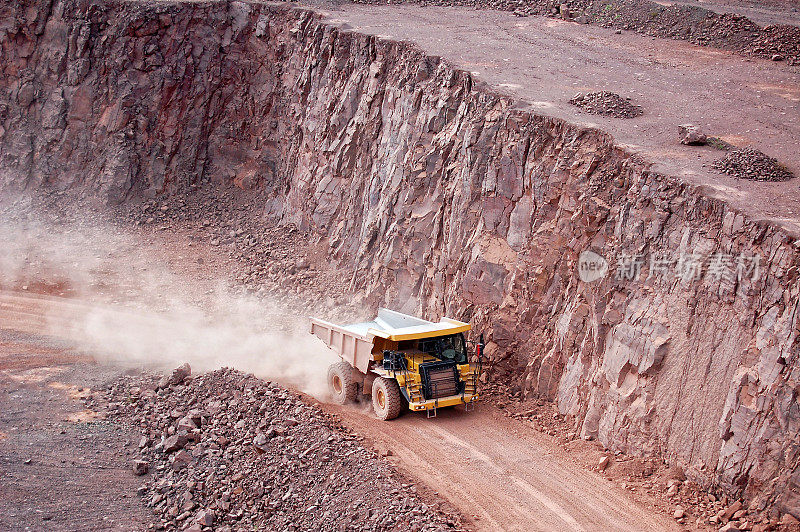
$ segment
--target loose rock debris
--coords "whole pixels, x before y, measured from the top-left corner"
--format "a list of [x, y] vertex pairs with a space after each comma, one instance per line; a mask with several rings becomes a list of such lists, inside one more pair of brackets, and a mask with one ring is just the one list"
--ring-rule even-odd
[[578, 107], [585, 112], [592, 114], [607, 116], [618, 118], [634, 118], [643, 114], [643, 109], [639, 106], [632, 104], [626, 99], [615, 93], [607, 91], [601, 91], [584, 94], [579, 94], [570, 99], [569, 103]]
[[139, 491], [143, 503], [152, 508], [162, 522], [157, 528], [192, 530], [398, 530], [431, 531], [461, 529], [459, 518], [443, 509], [425, 504], [412, 484], [403, 481], [391, 467], [328, 416], [301, 401], [298, 395], [248, 374], [226, 368], [192, 378], [185, 364], [166, 379], [155, 376], [125, 376], [85, 400], [88, 406], [103, 411], [110, 419], [137, 425], [142, 433], [138, 456], [132, 465], [134, 475], [151, 474]]
[[732, 150], [723, 158], [713, 163], [713, 167], [721, 172], [738, 178], [765, 181], [787, 181], [795, 176], [775, 159], [754, 148], [746, 147], [745, 148]]
[[690, 124], [683, 124], [678, 126], [678, 135], [680, 143], [687, 145], [705, 145], [707, 142], [707, 137], [697, 126]]

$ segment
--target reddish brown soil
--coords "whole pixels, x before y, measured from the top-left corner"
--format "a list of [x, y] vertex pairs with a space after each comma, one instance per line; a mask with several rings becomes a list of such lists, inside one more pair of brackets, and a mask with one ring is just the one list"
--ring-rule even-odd
[[[595, 24], [605, 27], [634, 31], [645, 35], [686, 41], [733, 51], [746, 56], [754, 56], [796, 64], [800, 63], [800, 30], [797, 26], [800, 21], [796, 2], [772, 2], [767, 6], [745, 0], [610, 0], [599, 2], [588, 0], [553, 0], [541, 1], [519, 0], [399, 0], [388, 3], [412, 3], [424, 6], [451, 6], [498, 9], [513, 12], [515, 16], [546, 15], [583, 24]], [[384, 4], [374, 0], [353, 0], [358, 3]]]
[[128, 428], [99, 419], [85, 412], [78, 398], [87, 387], [98, 385], [120, 370], [87, 363], [86, 356], [57, 340], [8, 330], [5, 320], [0, 317], [0, 530], [145, 530], [152, 521], [151, 515], [140, 503], [136, 492], [139, 482], [130, 472], [128, 456], [134, 451], [130, 444], [135, 436]]

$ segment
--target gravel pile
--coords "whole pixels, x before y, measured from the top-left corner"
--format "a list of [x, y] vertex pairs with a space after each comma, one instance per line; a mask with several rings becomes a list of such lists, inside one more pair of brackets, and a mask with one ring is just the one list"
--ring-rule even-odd
[[785, 181], [794, 177], [792, 173], [784, 167], [775, 159], [754, 148], [748, 147], [732, 150], [725, 157], [713, 163], [713, 167], [723, 173], [739, 178], [764, 181]]
[[126, 376], [87, 399], [87, 406], [105, 413], [112, 420], [131, 423], [142, 431], [138, 459], [132, 463], [132, 473], [147, 479], [139, 490], [142, 501], [160, 517], [163, 529], [199, 530], [451, 530], [461, 527], [458, 518], [437, 507], [426, 505], [411, 484], [403, 482], [389, 464], [369, 450], [330, 417], [301, 401], [297, 395], [280, 387], [232, 369], [223, 369], [191, 378], [189, 367], [182, 367], [163, 379], [156, 376]]
[[579, 94], [572, 98], [569, 102], [588, 113], [619, 118], [631, 118], [639, 116], [643, 114], [642, 108], [631, 103], [617, 94], [607, 91], [602, 91], [583, 94]]
[[766, 27], [755, 36], [750, 44], [745, 50], [749, 54], [771, 59], [775, 61], [781, 61], [785, 60], [794, 65], [800, 64], [800, 28], [788, 25], [773, 25]]

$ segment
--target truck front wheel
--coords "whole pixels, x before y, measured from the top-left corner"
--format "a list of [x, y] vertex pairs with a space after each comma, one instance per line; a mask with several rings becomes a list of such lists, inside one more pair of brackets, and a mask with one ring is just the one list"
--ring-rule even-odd
[[343, 361], [330, 366], [328, 372], [328, 384], [331, 395], [334, 401], [339, 404], [344, 404], [356, 401], [358, 390], [358, 386], [353, 377], [353, 368], [346, 362]]
[[400, 413], [402, 406], [402, 396], [398, 384], [396, 380], [380, 377], [376, 378], [372, 386], [372, 401], [374, 410], [378, 418], [384, 420], [390, 420], [396, 418]]

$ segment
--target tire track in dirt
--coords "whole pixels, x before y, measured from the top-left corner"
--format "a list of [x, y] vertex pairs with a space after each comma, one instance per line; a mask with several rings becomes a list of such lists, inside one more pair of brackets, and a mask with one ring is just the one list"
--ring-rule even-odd
[[339, 415], [345, 423], [379, 447], [390, 449], [397, 465], [403, 472], [435, 490], [467, 516], [472, 516], [475, 530], [609, 530], [658, 531], [676, 529], [673, 522], [631, 500], [625, 492], [600, 476], [571, 461], [554, 441], [503, 416], [491, 406], [479, 404], [476, 411], [467, 413], [460, 409], [443, 410], [435, 420], [408, 413], [391, 422], [377, 422], [368, 410], [322, 404], [323, 409]]

